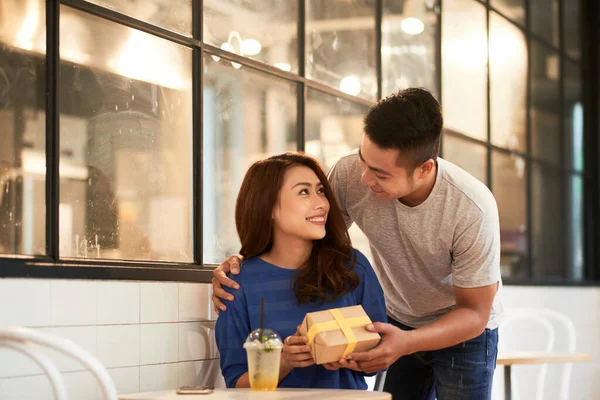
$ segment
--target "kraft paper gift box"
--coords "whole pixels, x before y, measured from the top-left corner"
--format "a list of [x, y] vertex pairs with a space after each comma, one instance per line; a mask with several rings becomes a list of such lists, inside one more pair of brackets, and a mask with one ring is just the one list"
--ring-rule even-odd
[[372, 322], [361, 305], [347, 307], [339, 308], [316, 312], [307, 313], [299, 329], [300, 334], [308, 337], [308, 343], [311, 347], [311, 352], [316, 364], [321, 364], [338, 361], [353, 352], [360, 352], [367, 351], [375, 347], [381, 338], [377, 332], [368, 332], [364, 326]]

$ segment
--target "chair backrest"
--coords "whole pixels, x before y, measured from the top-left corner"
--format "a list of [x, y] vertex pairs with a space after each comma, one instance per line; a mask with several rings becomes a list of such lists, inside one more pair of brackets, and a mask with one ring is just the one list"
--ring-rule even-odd
[[7, 347], [22, 353], [33, 359], [44, 371], [50, 380], [54, 395], [56, 400], [67, 400], [67, 395], [66, 388], [62, 376], [56, 367], [47, 356], [34, 346], [36, 345], [48, 347], [65, 354], [78, 361], [93, 373], [99, 384], [105, 400], [118, 400], [118, 396], [116, 388], [106, 369], [102, 366], [98, 360], [82, 348], [70, 341], [55, 335], [40, 331], [21, 327], [11, 327], [9, 328], [0, 329], [0, 347]]
[[[563, 314], [555, 310], [544, 308], [514, 308], [505, 310], [500, 320], [500, 334], [499, 353], [508, 352], [515, 349], [507, 348], [507, 342], [504, 338], [510, 339], [510, 332], [517, 332], [520, 342], [535, 341], [538, 347], [534, 349], [517, 349], [520, 350], [534, 350], [548, 352], [557, 351], [557, 343], [566, 343], [566, 348], [560, 352], [567, 353], [574, 353], [576, 348], [576, 330], [571, 320]], [[567, 400], [569, 396], [569, 386], [572, 364], [564, 364], [562, 367], [560, 396], [561, 400]], [[539, 400], [544, 399], [544, 391], [546, 382], [547, 364], [542, 364], [539, 368], [536, 387], [536, 396]], [[517, 380], [513, 375], [513, 398], [519, 399]], [[528, 338], [527, 333], [545, 333]], [[560, 334], [561, 341], [557, 341], [557, 333]]]

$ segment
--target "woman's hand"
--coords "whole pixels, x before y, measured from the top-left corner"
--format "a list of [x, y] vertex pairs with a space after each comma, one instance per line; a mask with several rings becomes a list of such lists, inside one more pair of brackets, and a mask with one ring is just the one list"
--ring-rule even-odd
[[337, 362], [326, 363], [322, 365], [325, 369], [333, 371], [342, 368], [350, 369], [355, 371], [362, 372], [363, 372], [355, 361], [351, 360], [342, 359]]
[[282, 353], [282, 363], [291, 369], [292, 368], [301, 368], [316, 364], [311, 353], [311, 346], [307, 344], [308, 338], [305, 336], [300, 336], [297, 330], [294, 335], [285, 338]]

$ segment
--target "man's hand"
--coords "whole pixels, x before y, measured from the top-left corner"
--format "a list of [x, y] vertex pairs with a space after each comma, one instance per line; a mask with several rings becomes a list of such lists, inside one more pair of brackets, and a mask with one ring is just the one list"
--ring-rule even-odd
[[356, 361], [352, 360], [351, 360], [342, 359], [337, 362], [326, 363], [322, 365], [325, 369], [333, 371], [342, 368], [350, 369], [355, 371], [362, 372]]
[[375, 324], [365, 326], [367, 330], [381, 333], [382, 338], [378, 346], [368, 352], [353, 353], [348, 356], [348, 359], [355, 361], [359, 368], [366, 373], [373, 373], [384, 369], [388, 367], [401, 357], [409, 353], [407, 341], [409, 333], [387, 323], [376, 322]]
[[311, 353], [311, 346], [307, 344], [308, 340], [307, 336], [300, 336], [298, 329], [293, 336], [288, 336], [284, 341], [284, 346], [282, 350], [282, 356], [281, 360], [283, 364], [291, 370], [293, 368], [300, 368], [309, 366], [315, 364], [314, 360]]
[[212, 278], [213, 292], [212, 299], [215, 312], [218, 316], [219, 310], [225, 311], [226, 307], [221, 300], [222, 299], [231, 301], [235, 298], [221, 287], [226, 286], [233, 289], [239, 289], [239, 285], [228, 277], [227, 274], [231, 273], [235, 275], [239, 274], [240, 270], [241, 259], [240, 256], [230, 256], [217, 267], [213, 272], [213, 280]]

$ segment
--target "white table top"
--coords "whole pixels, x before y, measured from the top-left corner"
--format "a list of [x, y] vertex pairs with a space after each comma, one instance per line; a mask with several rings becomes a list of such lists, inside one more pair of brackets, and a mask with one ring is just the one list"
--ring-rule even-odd
[[500, 354], [497, 358], [497, 365], [533, 364], [549, 364], [572, 363], [589, 361], [589, 354], [583, 353], [556, 353], [534, 352], [516, 352], [512, 353]]
[[353, 399], [360, 400], [364, 399], [375, 400], [392, 400], [390, 393], [355, 390], [304, 389], [280, 389], [273, 391], [252, 391], [249, 389], [215, 389], [213, 393], [202, 395], [177, 395], [175, 390], [131, 394], [119, 396], [119, 400], [247, 400], [277, 400], [290, 399], [297, 400], [308, 399], [312, 400], [317, 399], [321, 400], [328, 399]]

